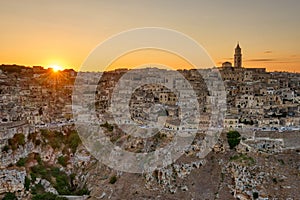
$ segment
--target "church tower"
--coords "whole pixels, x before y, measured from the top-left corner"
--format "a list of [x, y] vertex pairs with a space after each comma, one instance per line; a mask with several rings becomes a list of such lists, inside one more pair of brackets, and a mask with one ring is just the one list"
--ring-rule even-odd
[[235, 49], [234, 60], [234, 67], [242, 67], [242, 58], [241, 49], [239, 45], [239, 43], [238, 43]]

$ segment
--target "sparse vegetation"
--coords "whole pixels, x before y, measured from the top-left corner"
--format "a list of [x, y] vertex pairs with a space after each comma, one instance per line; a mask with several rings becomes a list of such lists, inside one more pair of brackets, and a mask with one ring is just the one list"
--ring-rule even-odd
[[85, 195], [89, 195], [90, 193], [90, 192], [86, 187], [85, 185], [85, 187], [81, 189], [76, 192], [76, 195], [81, 195], [79, 196]]
[[255, 164], [255, 160], [251, 157], [246, 155], [247, 154], [238, 154], [240, 155], [235, 155], [231, 157], [230, 156], [230, 161], [234, 161], [246, 163], [250, 165], [251, 165]]
[[81, 142], [80, 138], [77, 132], [75, 131], [71, 131], [67, 136], [65, 143], [66, 144], [70, 147], [73, 153], [75, 153], [77, 149], [78, 146]]
[[44, 139], [44, 144], [48, 144], [54, 149], [58, 149], [63, 145], [65, 145], [64, 149], [70, 148], [74, 154], [76, 152], [77, 148], [81, 142], [80, 138], [78, 134], [75, 130], [68, 131], [65, 136], [63, 133], [56, 131], [45, 130], [41, 130], [41, 134]]
[[[31, 173], [31, 177], [39, 177], [48, 180], [58, 192], [59, 194], [64, 195], [73, 195], [78, 193], [83, 194], [89, 194], [89, 190], [88, 189], [84, 187], [79, 189], [71, 183], [75, 176], [71, 174], [69, 177], [67, 174], [56, 167], [54, 167], [48, 166], [44, 164], [42, 165], [37, 165], [31, 168], [32, 172]], [[36, 192], [36, 194], [43, 193], [41, 192]], [[37, 187], [36, 190], [38, 189]]]
[[25, 138], [24, 134], [20, 133], [19, 134], [15, 134], [14, 137], [8, 140], [9, 147], [13, 150], [15, 150], [20, 146], [24, 146], [25, 144]]
[[43, 186], [39, 183], [37, 184], [33, 187], [31, 189], [31, 193], [34, 194], [41, 194], [45, 193], [45, 190]]
[[[31, 162], [35, 164], [35, 165], [27, 169], [30, 176], [25, 177], [24, 187], [28, 192], [31, 188], [31, 193], [34, 194], [33, 199], [66, 199], [64, 198], [60, 198], [59, 196], [46, 193], [45, 190], [41, 184], [34, 184], [37, 178], [45, 179], [50, 182], [53, 187], [57, 190], [59, 194], [64, 195], [83, 195], [91, 193], [86, 186], [82, 186], [74, 185], [73, 182], [75, 178], [74, 174], [69, 175], [62, 171], [56, 167], [43, 162], [39, 154], [35, 153], [31, 153], [25, 158], [20, 158], [16, 164], [16, 166], [20, 167], [24, 167], [27, 163]], [[37, 139], [39, 133], [33, 133], [27, 136], [27, 140], [36, 143], [44, 145], [50, 145], [53, 149], [65, 151], [66, 155], [58, 157], [57, 161], [61, 166], [66, 167], [68, 163], [68, 158], [70, 152], [75, 153], [77, 149], [81, 142], [80, 138], [75, 130], [68, 130], [63, 133], [58, 131], [53, 131], [44, 129], [40, 131], [41, 137], [40, 139]], [[24, 134], [15, 134], [15, 136], [8, 141], [8, 145], [4, 146], [2, 150], [4, 152], [8, 152], [10, 149], [15, 150], [21, 145], [25, 145], [25, 141], [26, 139]], [[16, 199], [12, 198], [12, 194], [8, 193], [4, 199]]]
[[41, 140], [37, 139], [38, 135], [38, 132], [34, 132], [34, 133], [29, 134], [27, 138], [29, 142], [30, 141], [31, 141], [37, 146], [41, 144]]
[[32, 132], [34, 133], [30, 133], [27, 138], [29, 139], [27, 140], [35, 141], [38, 135], [38, 132]]
[[58, 197], [60, 196], [50, 193], [44, 193], [42, 194], [37, 194], [33, 196], [32, 200], [42, 200], [40, 199], [45, 200], [67, 200], [67, 198], [63, 197]]

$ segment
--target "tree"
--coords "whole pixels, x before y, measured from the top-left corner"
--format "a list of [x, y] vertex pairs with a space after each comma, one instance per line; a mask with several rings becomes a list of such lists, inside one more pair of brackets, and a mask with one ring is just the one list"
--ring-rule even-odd
[[234, 131], [230, 131], [227, 133], [227, 137], [228, 143], [230, 147], [230, 149], [232, 149], [236, 147], [240, 142], [241, 138], [240, 139], [241, 135], [238, 133], [240, 132]]
[[2, 150], [2, 152], [6, 152], [6, 154], [9, 150], [10, 149], [8, 145], [5, 145]]
[[114, 184], [117, 180], [117, 177], [115, 175], [111, 177], [109, 182], [110, 184]]
[[253, 199], [257, 199], [259, 196], [260, 195], [256, 192], [254, 192], [253, 195]]
[[28, 190], [29, 192], [30, 184], [30, 180], [26, 175], [25, 179], [24, 186], [27, 192]]

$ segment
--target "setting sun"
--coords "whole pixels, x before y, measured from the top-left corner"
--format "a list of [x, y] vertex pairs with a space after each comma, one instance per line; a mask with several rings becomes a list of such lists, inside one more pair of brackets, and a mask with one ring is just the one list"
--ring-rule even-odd
[[64, 69], [60, 66], [56, 65], [51, 65], [50, 68], [52, 68], [54, 72], [57, 72], [62, 70]]

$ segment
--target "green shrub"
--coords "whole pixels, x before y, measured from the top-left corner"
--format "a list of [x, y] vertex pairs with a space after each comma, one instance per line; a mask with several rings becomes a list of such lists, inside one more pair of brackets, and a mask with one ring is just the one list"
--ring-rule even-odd
[[63, 166], [66, 167], [67, 165], [67, 158], [63, 156], [59, 156], [61, 157], [58, 157], [58, 163]]
[[30, 184], [30, 180], [26, 175], [25, 179], [24, 186], [27, 192], [28, 190], [29, 192]]
[[62, 173], [58, 167], [54, 167], [53, 169], [52, 167], [50, 172], [53, 177], [57, 177], [58, 176]]
[[35, 182], [37, 177], [35, 173], [31, 172], [30, 174], [31, 180], [33, 183]]
[[50, 131], [47, 129], [40, 129], [41, 135], [41, 136], [46, 138], [48, 134]]
[[85, 195], [89, 195], [90, 193], [90, 192], [86, 187], [85, 185], [85, 187], [75, 192], [77, 193], [74, 194], [81, 196]]
[[22, 167], [25, 166], [27, 159], [25, 158], [20, 158], [16, 164], [18, 167]]
[[35, 140], [34, 144], [36, 145], [34, 146], [38, 146], [41, 145], [42, 141], [41, 143], [41, 140]]
[[15, 137], [16, 135], [16, 140], [19, 145], [25, 145], [25, 138], [24, 134], [16, 134]]
[[46, 139], [46, 141], [47, 141], [50, 146], [54, 149], [56, 149], [60, 148], [63, 141], [63, 134], [60, 132], [56, 131], [52, 131], [44, 129], [41, 129], [41, 134], [44, 140], [44, 144]]
[[67, 175], [65, 174], [61, 174], [56, 177], [56, 182], [54, 186], [54, 187], [58, 192], [60, 194], [64, 195], [71, 194], [70, 189], [69, 179]]
[[19, 134], [15, 134], [14, 137], [8, 140], [8, 143], [12, 150], [16, 150], [18, 147], [19, 146], [24, 146], [25, 144], [25, 138], [24, 134], [20, 133]]
[[48, 173], [48, 175], [49, 175], [45, 166], [41, 165], [35, 165], [37, 166], [33, 166], [31, 169], [33, 173], [37, 175], [37, 177], [40, 177], [46, 179]]
[[17, 198], [14, 193], [6, 193], [4, 198], [2, 199], [5, 200], [17, 200]]
[[282, 165], [286, 164], [285, 163], [283, 159], [278, 159], [278, 162]]
[[[61, 195], [70, 195], [83, 194], [87, 194], [90, 192], [84, 187], [83, 189], [79, 189], [77, 190], [76, 186], [72, 185], [72, 180], [74, 180], [75, 176], [76, 175], [72, 174], [68, 176], [65, 172], [61, 171], [58, 167], [52, 167], [44, 165], [37, 165], [31, 168], [31, 180], [36, 179], [36, 177], [40, 177], [49, 181], [58, 192]], [[34, 194], [40, 194], [44, 193], [44, 192], [43, 188], [39, 187], [36, 186], [31, 189], [36, 193], [31, 192]]]
[[6, 152], [6, 154], [9, 150], [10, 149], [8, 145], [6, 145], [2, 148], [2, 152]]
[[114, 184], [117, 180], [117, 177], [115, 175], [111, 177], [109, 182], [110, 184]]
[[41, 164], [42, 166], [42, 160], [39, 154], [38, 155], [37, 154], [35, 158], [40, 166]]
[[50, 145], [53, 149], [59, 149], [62, 145], [63, 137], [62, 133], [55, 131], [56, 132], [51, 132], [51, 134], [49, 138], [48, 137], [48, 141]]
[[79, 144], [81, 143], [81, 140], [77, 132], [75, 131], [71, 131], [69, 135], [67, 137], [67, 141], [65, 141], [65, 144], [71, 148], [73, 153], [75, 153]]
[[45, 190], [43, 186], [39, 183], [40, 184], [37, 184], [33, 187], [31, 189], [31, 193], [34, 194], [41, 194], [45, 193]]
[[113, 125], [109, 124], [106, 120], [106, 123], [99, 125], [102, 127], [106, 128], [108, 131], [112, 132], [114, 128]]

